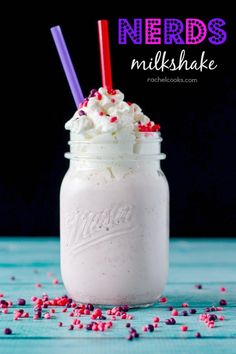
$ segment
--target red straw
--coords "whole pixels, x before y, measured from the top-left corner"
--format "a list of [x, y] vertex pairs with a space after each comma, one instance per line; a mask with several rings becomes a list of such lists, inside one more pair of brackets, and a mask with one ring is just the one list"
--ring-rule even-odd
[[98, 24], [99, 43], [100, 49], [101, 71], [102, 77], [102, 85], [109, 90], [112, 89], [112, 79], [111, 66], [110, 51], [109, 36], [108, 25], [108, 21], [106, 20], [100, 20], [99, 19]]

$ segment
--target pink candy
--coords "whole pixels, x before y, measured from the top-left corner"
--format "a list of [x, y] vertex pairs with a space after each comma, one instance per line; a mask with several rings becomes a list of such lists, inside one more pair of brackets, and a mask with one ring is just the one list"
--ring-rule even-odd
[[160, 318], [158, 317], [154, 317], [152, 320], [152, 322], [156, 323], [160, 322]]
[[172, 316], [178, 316], [178, 311], [175, 309], [173, 309], [171, 313]]
[[44, 318], [47, 319], [51, 319], [51, 316], [49, 312], [48, 312], [44, 314]]
[[222, 316], [218, 316], [218, 320], [223, 321], [225, 318], [223, 315]]
[[55, 286], [55, 284], [59, 284], [59, 280], [56, 278], [52, 280], [52, 282]]
[[180, 330], [184, 332], [188, 330], [188, 326], [184, 325], [183, 324], [180, 328]]
[[189, 307], [188, 303], [182, 303], [181, 307]]
[[42, 284], [38, 283], [36, 283], [35, 286], [37, 288], [41, 288], [42, 286]]

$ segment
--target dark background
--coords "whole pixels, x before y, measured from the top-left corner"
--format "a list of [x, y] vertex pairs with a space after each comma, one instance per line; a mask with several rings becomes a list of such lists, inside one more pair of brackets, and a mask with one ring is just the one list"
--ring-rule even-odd
[[[62, 156], [67, 150], [68, 132], [64, 131], [64, 123], [73, 115], [75, 108], [49, 29], [60, 23], [85, 95], [93, 88], [101, 86], [96, 20], [103, 18], [109, 19], [113, 69], [113, 77], [114, 87], [123, 90], [127, 100], [138, 103], [147, 115], [160, 124], [164, 140], [162, 149], [167, 155], [167, 160], [161, 163], [170, 185], [171, 201], [171, 236], [236, 236], [235, 199], [235, 131], [236, 123], [235, 59], [233, 54], [235, 50], [235, 26], [236, 18], [230, 15], [230, 11], [217, 10], [214, 6], [208, 15], [203, 11], [175, 11], [167, 7], [163, 10], [151, 8], [147, 11], [136, 7], [130, 12], [123, 7], [110, 2], [110, 7], [102, 4], [96, 7], [88, 2], [82, 7], [77, 4], [66, 3], [62, 5], [57, 4], [52, 7], [34, 4], [25, 6], [21, 3], [18, 9], [13, 3], [1, 13], [2, 17], [11, 23], [2, 32], [2, 56], [4, 60], [1, 70], [1, 85], [5, 93], [2, 103], [1, 128], [0, 219], [0, 235], [59, 235], [59, 190], [61, 181], [68, 166], [68, 161]], [[117, 39], [117, 20], [120, 16], [131, 19], [135, 17], [177, 18], [196, 17], [206, 22], [215, 17], [224, 18], [227, 22], [226, 28], [229, 37], [224, 45], [216, 46], [211, 45], [206, 41], [195, 48], [187, 46], [159, 46], [135, 45], [119, 46]], [[218, 67], [214, 72], [170, 73], [130, 71], [131, 58], [152, 58], [157, 50], [168, 50], [168, 56], [177, 57], [184, 47], [190, 59], [199, 58], [202, 50], [206, 50], [206, 57], [216, 61]], [[154, 77], [191, 77], [199, 79], [197, 84], [146, 83], [147, 76]]]

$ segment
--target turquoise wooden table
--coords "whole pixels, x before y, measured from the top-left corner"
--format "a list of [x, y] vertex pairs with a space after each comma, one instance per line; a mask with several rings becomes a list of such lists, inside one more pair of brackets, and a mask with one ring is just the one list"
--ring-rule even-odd
[[[0, 354], [29, 353], [53, 353], [57, 354], [66, 353], [100, 354], [153, 353], [182, 353], [223, 353], [228, 354], [236, 352], [236, 239], [172, 239], [170, 247], [170, 270], [167, 287], [163, 296], [167, 297], [167, 303], [158, 303], [150, 308], [129, 311], [134, 317], [131, 324], [140, 332], [140, 337], [131, 341], [126, 340], [128, 330], [124, 325], [126, 321], [120, 319], [115, 321], [112, 329], [101, 332], [86, 331], [86, 329], [69, 331], [68, 327], [72, 320], [67, 313], [62, 313], [60, 308], [56, 308], [56, 312], [50, 320], [42, 319], [34, 321], [32, 317], [33, 313], [33, 307], [31, 299], [33, 295], [40, 297], [44, 291], [51, 297], [61, 296], [66, 292], [60, 278], [59, 257], [59, 238], [17, 238], [0, 238], [0, 293], [5, 296], [0, 299], [13, 300], [13, 305], [5, 315], [0, 309]], [[208, 328], [205, 323], [198, 320], [199, 314], [204, 312], [206, 306], [218, 306], [220, 299], [225, 299], [227, 303], [222, 312], [216, 313], [225, 316], [225, 321], [216, 321], [215, 328]], [[180, 312], [184, 309], [180, 305], [185, 302], [191, 307], [197, 309], [197, 314], [186, 316], [176, 316], [176, 325], [165, 325], [164, 320], [172, 316], [167, 306], [172, 306]], [[159, 316], [161, 320], [157, 329], [153, 332], [146, 333], [141, 331], [142, 326], [151, 323], [154, 316]], [[22, 308], [29, 313], [30, 317], [13, 321], [13, 311]], [[17, 306], [18, 297], [26, 299], [26, 306]], [[3, 332], [6, 327], [13, 329], [11, 335], [5, 335]], [[181, 325], [188, 325], [188, 331], [183, 333], [180, 329]], [[54, 278], [59, 278], [59, 284], [52, 284]], [[195, 338], [196, 331], [201, 333], [201, 338]], [[203, 289], [196, 289], [195, 284], [201, 284]], [[63, 327], [58, 327], [58, 321], [63, 321]], [[42, 288], [35, 288], [36, 283], [42, 284]], [[227, 292], [221, 292], [220, 287], [225, 287]], [[89, 323], [88, 317], [81, 322]]]

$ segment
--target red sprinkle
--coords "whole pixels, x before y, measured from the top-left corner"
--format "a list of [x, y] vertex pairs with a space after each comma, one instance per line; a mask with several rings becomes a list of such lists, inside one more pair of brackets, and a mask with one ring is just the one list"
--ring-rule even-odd
[[160, 131], [160, 127], [161, 128], [159, 124], [153, 124], [152, 126], [151, 122], [149, 122], [145, 125], [141, 123], [138, 124], [138, 128], [139, 132], [156, 132]]
[[114, 89], [109, 89], [107, 90], [108, 94], [113, 95], [115, 95], [116, 94], [116, 90]]
[[118, 119], [118, 118], [114, 116], [115, 117], [111, 117], [110, 120], [110, 122], [113, 123], [117, 121]]
[[102, 100], [102, 95], [97, 91], [95, 94], [95, 95], [98, 100]]
[[167, 298], [165, 297], [163, 297], [159, 299], [159, 302], [162, 303], [166, 303], [167, 302]]
[[100, 111], [102, 112], [99, 112], [100, 117], [101, 116], [104, 116], [104, 112]]
[[58, 321], [58, 326], [61, 327], [62, 327], [63, 323], [60, 321], [59, 323]]

